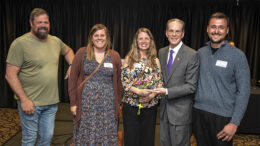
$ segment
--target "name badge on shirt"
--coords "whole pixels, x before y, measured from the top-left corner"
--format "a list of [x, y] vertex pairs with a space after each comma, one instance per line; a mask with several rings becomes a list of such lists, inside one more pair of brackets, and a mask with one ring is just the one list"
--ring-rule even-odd
[[226, 68], [228, 63], [227, 61], [217, 60], [216, 62], [216, 66]]
[[134, 66], [134, 68], [141, 68], [141, 64], [139, 63], [135, 63]]
[[104, 63], [104, 67], [107, 68], [113, 68], [113, 64], [111, 63]]

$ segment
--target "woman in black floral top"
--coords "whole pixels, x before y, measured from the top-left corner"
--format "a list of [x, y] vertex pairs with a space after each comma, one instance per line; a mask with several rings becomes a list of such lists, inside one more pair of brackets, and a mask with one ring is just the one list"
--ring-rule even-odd
[[[122, 71], [122, 76], [121, 76], [124, 92], [122, 102], [124, 103], [123, 110], [124, 139], [124, 146], [142, 146], [146, 145], [150, 146], [154, 146], [155, 125], [156, 123], [157, 106], [160, 96], [152, 92], [152, 89], [157, 88], [162, 86], [162, 78], [159, 60], [157, 57], [156, 47], [153, 36], [149, 29], [145, 28], [140, 28], [136, 33], [133, 40], [130, 50], [125, 59]], [[144, 70], [142, 75], [139, 74]], [[139, 75], [141, 77], [138, 79]]]

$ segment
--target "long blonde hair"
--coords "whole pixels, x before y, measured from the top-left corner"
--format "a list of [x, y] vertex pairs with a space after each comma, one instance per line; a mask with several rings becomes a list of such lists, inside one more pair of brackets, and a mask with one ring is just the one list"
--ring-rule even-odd
[[87, 51], [87, 60], [93, 60], [95, 57], [93, 44], [92, 39], [93, 36], [96, 31], [104, 29], [105, 30], [106, 38], [106, 50], [110, 49], [111, 45], [110, 39], [110, 35], [108, 30], [106, 26], [102, 24], [97, 24], [92, 27], [88, 36]]
[[147, 60], [148, 66], [152, 67], [153, 69], [156, 65], [156, 60], [155, 60], [157, 57], [157, 52], [155, 43], [154, 38], [150, 30], [146, 28], [139, 28], [136, 33], [133, 39], [133, 41], [131, 45], [130, 51], [128, 52], [127, 57], [129, 58], [128, 63], [130, 69], [132, 69], [134, 64], [135, 63], [139, 61], [141, 59], [140, 50], [137, 43], [138, 35], [142, 32], [147, 33], [150, 38], [150, 46], [147, 52]]

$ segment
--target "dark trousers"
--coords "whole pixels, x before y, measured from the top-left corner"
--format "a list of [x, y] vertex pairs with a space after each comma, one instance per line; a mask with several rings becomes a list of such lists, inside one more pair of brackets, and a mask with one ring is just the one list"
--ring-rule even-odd
[[228, 142], [227, 141], [223, 142], [222, 139], [218, 139], [217, 136], [217, 135], [224, 127], [226, 125], [229, 123], [231, 118], [229, 117], [225, 117], [221, 116], [194, 108], [193, 107], [192, 119], [193, 117], [193, 122], [192, 126], [193, 132], [195, 136], [197, 142], [197, 146], [232, 146], [232, 140]]
[[124, 102], [123, 109], [123, 116], [124, 136], [124, 146], [154, 146], [155, 129], [156, 123], [157, 106], [156, 106], [149, 108], [142, 108], [141, 110], [141, 114], [137, 115], [138, 108], [125, 103]]

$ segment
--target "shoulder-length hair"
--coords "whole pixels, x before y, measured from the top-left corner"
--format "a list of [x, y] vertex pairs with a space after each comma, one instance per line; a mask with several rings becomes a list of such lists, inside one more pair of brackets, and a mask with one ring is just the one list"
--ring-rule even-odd
[[110, 49], [111, 45], [110, 39], [110, 35], [108, 30], [106, 26], [102, 24], [97, 24], [92, 27], [88, 36], [88, 41], [86, 49], [87, 47], [87, 60], [93, 60], [95, 58], [94, 49], [94, 44], [92, 40], [93, 36], [96, 31], [104, 29], [105, 30], [106, 38], [106, 42], [105, 46], [106, 50]]
[[138, 39], [138, 35], [142, 32], [147, 33], [150, 39], [150, 46], [147, 52], [147, 65], [153, 68], [156, 66], [156, 60], [155, 60], [157, 57], [157, 52], [155, 43], [154, 38], [150, 30], [146, 28], [139, 28], [136, 33], [133, 39], [133, 41], [131, 45], [130, 51], [128, 52], [127, 56], [129, 59], [128, 64], [130, 69], [132, 69], [134, 64], [135, 63], [139, 61], [141, 59], [140, 50], [138, 46], [137, 39]]

